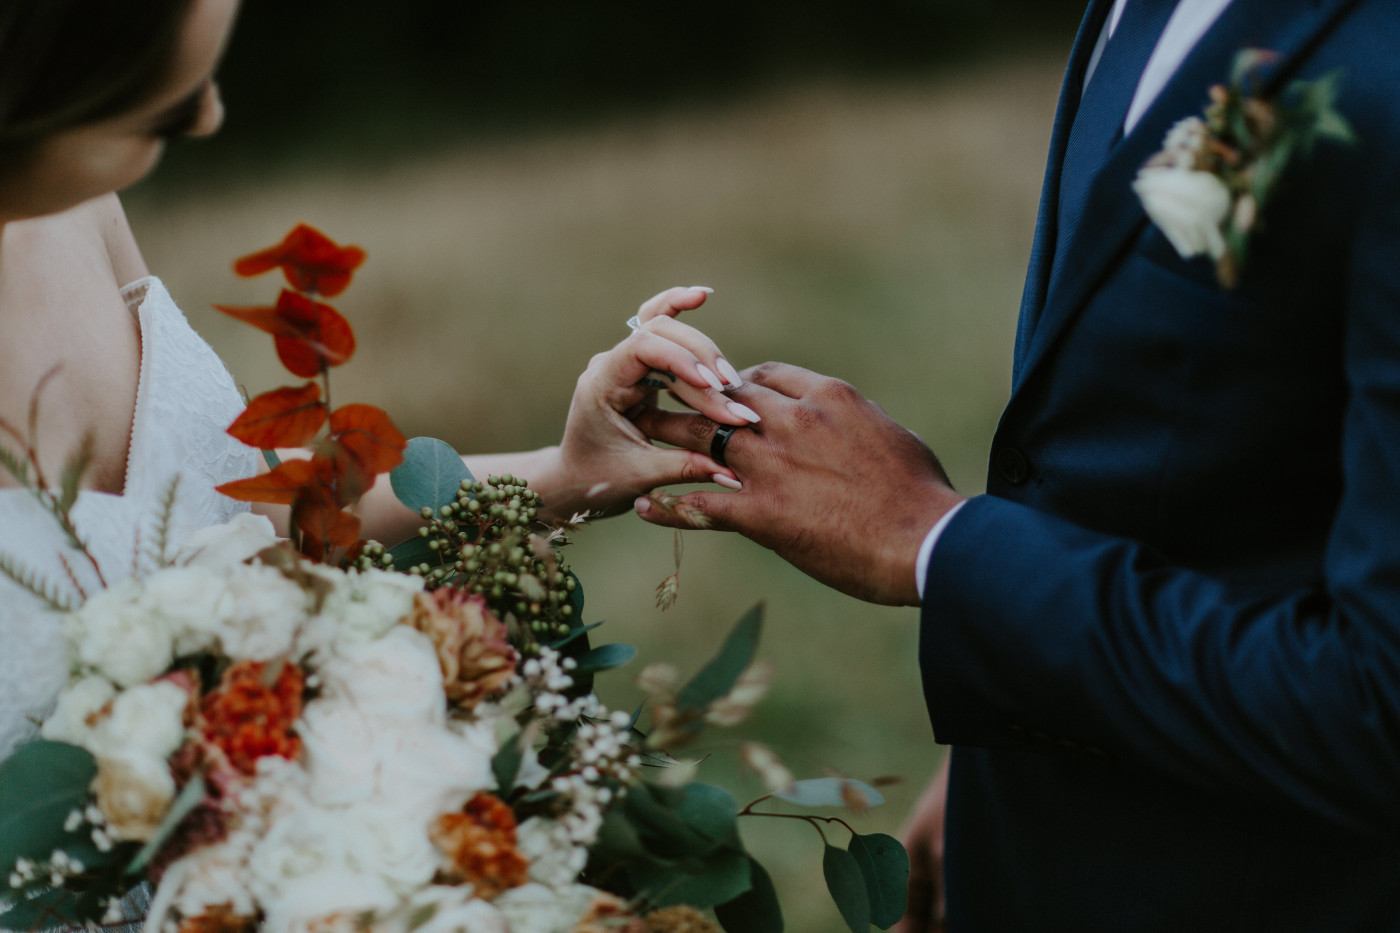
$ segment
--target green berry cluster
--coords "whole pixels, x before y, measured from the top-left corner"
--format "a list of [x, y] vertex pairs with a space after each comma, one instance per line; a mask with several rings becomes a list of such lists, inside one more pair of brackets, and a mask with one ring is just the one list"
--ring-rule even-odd
[[[408, 572], [423, 576], [429, 589], [448, 586], [481, 595], [502, 620], [513, 616], [518, 625], [513, 626], [525, 642], [552, 642], [570, 632], [574, 608], [570, 597], [577, 585], [574, 577], [557, 560], [555, 546], [534, 533], [542, 499], [523, 480], [508, 474], [488, 477], [485, 482], [463, 481], [453, 502], [436, 510], [425, 508], [420, 513], [426, 523], [417, 532], [438, 559], [436, 563], [422, 563]], [[383, 557], [365, 550], [361, 561], [383, 561]]]

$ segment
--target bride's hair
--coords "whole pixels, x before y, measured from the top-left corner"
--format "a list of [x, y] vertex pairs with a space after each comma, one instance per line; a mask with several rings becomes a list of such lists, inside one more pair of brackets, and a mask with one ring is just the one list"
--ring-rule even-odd
[[194, 0], [0, 0], [0, 161], [52, 133], [114, 116], [139, 104], [156, 91], [173, 66], [181, 31]]

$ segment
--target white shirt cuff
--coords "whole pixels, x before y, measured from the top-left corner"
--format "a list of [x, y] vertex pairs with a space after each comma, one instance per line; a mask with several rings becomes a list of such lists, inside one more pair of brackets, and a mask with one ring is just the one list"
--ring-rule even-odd
[[939, 538], [950, 521], [968, 500], [964, 500], [947, 511], [927, 534], [922, 543], [917, 556], [916, 567], [917, 578], [916, 583], [920, 599], [923, 599], [928, 567], [934, 549]]

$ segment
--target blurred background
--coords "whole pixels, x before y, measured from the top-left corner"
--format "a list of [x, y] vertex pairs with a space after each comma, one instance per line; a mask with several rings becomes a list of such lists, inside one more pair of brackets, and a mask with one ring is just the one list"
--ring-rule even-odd
[[[252, 394], [287, 382], [266, 336], [218, 316], [210, 303], [270, 303], [278, 281], [234, 279], [231, 259], [274, 242], [299, 220], [367, 249], [370, 259], [339, 304], [361, 339], [356, 360], [336, 374], [336, 397], [384, 406], [407, 433], [440, 436], [465, 453], [531, 448], [557, 441], [575, 379], [591, 355], [625, 336], [624, 321], [640, 301], [669, 285], [711, 285], [715, 296], [692, 317], [739, 367], [777, 358], [848, 379], [934, 447], [962, 492], [982, 491], [986, 449], [1008, 389], [1012, 337], [1059, 78], [1084, 0], [712, 0], [704, 4], [641, 3], [635, 0], [346, 3], [327, 0], [248, 0], [220, 79], [230, 116], [215, 141], [175, 146], [160, 172], [125, 198], [148, 262]], [[693, 673], [748, 606], [767, 600], [763, 656], [777, 664], [777, 684], [747, 725], [707, 736], [701, 778], [731, 787], [741, 806], [763, 793], [733, 752], [741, 739], [768, 743], [798, 776], [901, 777], [885, 790], [888, 804], [850, 820], [859, 831], [895, 833], [943, 752], [932, 741], [916, 668], [917, 612], [868, 606], [826, 590], [742, 538], [687, 533], [677, 606], [660, 613], [652, 591], [673, 569], [672, 534], [627, 516], [584, 528], [568, 556], [586, 586], [588, 621], [608, 620], [600, 639], [638, 645], [638, 662], [599, 681], [605, 702], [629, 710], [639, 699], [630, 677], [649, 661], [668, 660]], [[822, 888], [820, 839], [808, 824], [752, 819], [740, 829], [774, 874], [791, 931], [834, 933], [844, 925]]]

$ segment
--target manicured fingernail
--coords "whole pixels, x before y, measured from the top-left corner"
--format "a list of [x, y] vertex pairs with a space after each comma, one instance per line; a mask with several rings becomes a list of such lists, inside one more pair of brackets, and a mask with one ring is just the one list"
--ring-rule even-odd
[[634, 503], [634, 508], [638, 515], [645, 515], [650, 511], [651, 505], [649, 498], [645, 497], [638, 497]]
[[697, 363], [697, 369], [702, 378], [716, 391], [724, 391], [724, 385], [716, 374], [710, 369], [703, 364]]
[[737, 491], [742, 490], [743, 486], [738, 480], [724, 474], [718, 473], [714, 473], [712, 477], [713, 482], [721, 486]]
[[707, 294], [714, 294], [714, 289], [710, 287], [704, 286], [690, 286], [689, 288], [692, 290], [697, 290], [705, 292]]
[[730, 388], [737, 388], [743, 385], [743, 380], [731, 364], [721, 356], [716, 362], [716, 366], [720, 373], [728, 384]]
[[727, 407], [731, 413], [752, 423], [756, 423], [760, 421], [761, 417], [751, 409], [746, 406], [734, 401], [728, 401]]

